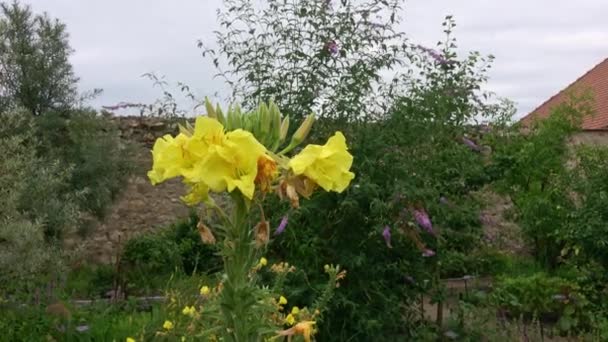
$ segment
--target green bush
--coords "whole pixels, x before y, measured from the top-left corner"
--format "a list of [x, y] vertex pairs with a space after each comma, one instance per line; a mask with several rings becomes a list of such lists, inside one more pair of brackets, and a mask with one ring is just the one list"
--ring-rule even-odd
[[503, 254], [499, 252], [491, 250], [480, 250], [476, 250], [470, 253], [466, 253], [450, 250], [446, 251], [439, 256], [441, 267], [441, 278], [450, 278], [461, 277], [467, 275], [480, 276], [484, 276], [502, 274], [507, 268], [509, 258]]
[[[422, 246], [432, 249], [440, 256], [447, 251], [466, 253], [482, 244], [479, 205], [471, 194], [492, 179], [486, 175], [485, 154], [481, 146], [467, 146], [465, 137], [480, 144], [485, 132], [470, 124], [481, 118], [501, 118], [510, 110], [501, 104], [489, 106], [481, 89], [491, 59], [475, 53], [459, 58], [451, 32], [455, 24], [449, 17], [443, 25], [448, 38], [435, 50], [400, 42], [403, 33], [397, 30], [399, 2], [370, 0], [362, 4], [349, 1], [335, 2], [300, 1], [293, 4], [273, 1], [259, 11], [243, 0], [228, 1], [220, 17], [222, 29], [217, 35], [218, 51], [210, 51], [217, 67], [220, 57], [227, 57], [223, 75], [231, 79], [235, 99], [252, 107], [259, 101], [274, 99], [284, 113], [297, 120], [312, 111], [319, 113], [312, 142], [318, 142], [332, 131], [343, 130], [353, 155], [356, 179], [343, 194], [316, 194], [296, 211], [277, 201], [265, 209], [276, 225], [285, 213], [290, 216], [287, 231], [276, 238], [269, 251], [269, 257], [288, 261], [300, 269], [305, 286], [297, 281], [287, 282], [297, 304], [309, 304], [315, 289], [325, 282], [317, 276], [326, 263], [340, 264], [349, 272], [319, 327], [319, 339], [330, 341], [359, 340], [406, 340], [419, 317], [411, 305], [428, 280], [435, 287], [442, 269], [436, 257], [423, 258]], [[413, 208], [424, 208], [431, 218], [439, 238], [427, 233], [415, 225]], [[412, 64], [387, 84], [380, 77], [381, 73], [401, 63]], [[392, 230], [392, 248], [388, 248], [381, 233], [387, 224]], [[336, 53], [327, 43], [340, 43]], [[379, 14], [373, 19], [367, 16], [372, 12]]]
[[590, 316], [587, 308], [588, 304], [587, 300], [580, 292], [577, 284], [566, 279], [548, 276], [542, 272], [533, 275], [500, 279], [492, 294], [492, 301], [500, 308], [513, 317], [518, 317], [522, 316], [527, 319], [556, 320], [560, 329], [564, 331], [570, 331], [587, 323]]
[[557, 267], [562, 250], [566, 242], [563, 238], [571, 220], [572, 213], [576, 212], [576, 204], [574, 198], [576, 183], [568, 164], [573, 155], [567, 145], [567, 139], [579, 130], [580, 118], [585, 115], [589, 115], [588, 107], [589, 103], [588, 98], [573, 96], [571, 99], [552, 109], [551, 116], [544, 120], [534, 123], [528, 133], [520, 132], [520, 127], [516, 125], [502, 135], [493, 135], [492, 147], [494, 151], [490, 171], [497, 176], [496, 189], [509, 196], [514, 205], [515, 218], [533, 248], [533, 252], [538, 260], [549, 268]]
[[64, 170], [56, 163], [48, 165], [35, 155], [37, 140], [31, 129], [31, 121], [19, 113], [0, 113], [0, 121], [4, 122], [0, 130], [0, 149], [4, 154], [0, 164], [0, 269], [0, 288], [8, 292], [19, 291], [25, 293], [55, 276], [62, 268], [62, 262], [54, 241], [45, 238], [50, 232], [71, 227], [76, 220], [74, 206], [70, 197], [59, 194], [64, 187], [66, 180]]
[[40, 150], [41, 154], [54, 156], [73, 168], [69, 180], [69, 191], [79, 194], [78, 201], [80, 210], [94, 214], [101, 219], [109, 206], [123, 187], [133, 167], [132, 150], [129, 145], [122, 141], [116, 124], [108, 118], [89, 110], [74, 110], [67, 112], [49, 112], [35, 120], [43, 143]]
[[221, 259], [217, 256], [214, 248], [203, 244], [197, 229], [198, 217], [193, 214], [188, 220], [174, 224], [160, 231], [141, 235], [128, 241], [123, 252], [122, 261], [132, 274], [131, 281], [140, 284], [144, 283], [153, 276], [166, 276], [175, 272], [189, 274], [187, 275], [210, 273], [217, 271], [220, 267]]
[[[447, 46], [443, 54], [455, 60], [448, 71], [445, 66], [422, 56], [420, 66], [428, 77], [419, 78], [406, 94], [395, 98], [394, 105], [383, 119], [373, 122], [336, 125], [335, 121], [319, 119], [320, 131], [339, 129], [345, 132], [353, 155], [356, 178], [347, 191], [341, 194], [316, 194], [296, 211], [289, 210], [285, 204], [273, 206], [266, 211], [274, 213], [273, 222], [277, 224], [283, 214], [289, 213], [289, 224], [286, 232], [275, 239], [270, 253], [303, 269], [309, 282], [315, 284], [315, 272], [326, 263], [337, 263], [348, 269], [348, 276], [332, 301], [329, 312], [320, 326], [320, 339], [333, 341], [352, 340], [398, 340], [413, 338], [420, 317], [413, 306], [419, 292], [430, 290], [432, 294], [441, 294], [439, 275], [465, 275], [459, 272], [486, 273], [499, 272], [500, 265], [492, 264], [502, 258], [491, 253], [468, 257], [458, 271], [439, 262], [455, 254], [463, 255], [481, 247], [482, 234], [479, 218], [479, 205], [473, 193], [491, 180], [486, 173], [485, 165], [486, 157], [480, 145], [476, 151], [462, 142], [465, 135], [481, 144], [484, 132], [467, 124], [481, 109], [459, 97], [446, 97], [445, 92], [450, 89], [467, 97], [476, 95], [469, 85], [483, 82], [483, 77], [474, 66], [482, 61], [474, 54], [460, 61]], [[418, 207], [424, 208], [429, 214], [438, 238], [418, 228], [412, 210]], [[387, 225], [392, 229], [392, 248], [388, 248], [382, 237], [383, 228]], [[437, 256], [426, 258], [422, 256], [421, 244], [437, 252]], [[304, 291], [298, 300], [306, 303], [308, 296]], [[296, 282], [290, 292], [297, 292], [301, 289]]]

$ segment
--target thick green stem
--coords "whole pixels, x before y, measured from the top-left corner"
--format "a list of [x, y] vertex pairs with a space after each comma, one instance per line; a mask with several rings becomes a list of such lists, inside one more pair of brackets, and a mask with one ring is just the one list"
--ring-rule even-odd
[[257, 337], [252, 329], [256, 325], [251, 322], [257, 318], [250, 312], [255, 302], [254, 294], [255, 290], [255, 285], [248, 275], [253, 265], [255, 252], [251, 227], [248, 222], [248, 207], [243, 198], [239, 196], [234, 196], [234, 216], [230, 226], [226, 230], [226, 234], [223, 249], [225, 276], [221, 298], [222, 313], [225, 319], [226, 329], [225, 333], [227, 341], [242, 342], [256, 341]]

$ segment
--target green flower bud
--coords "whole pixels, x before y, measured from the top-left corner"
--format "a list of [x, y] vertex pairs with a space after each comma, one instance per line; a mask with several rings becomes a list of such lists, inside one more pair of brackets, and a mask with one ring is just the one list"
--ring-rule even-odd
[[292, 145], [294, 142], [296, 146], [306, 139], [306, 138], [310, 132], [315, 120], [315, 115], [313, 114], [309, 114], [297, 130], [292, 137]]
[[286, 138], [289, 128], [290, 120], [289, 116], [288, 116], [284, 118], [281, 124], [280, 131], [280, 141], [283, 142]]
[[214, 109], [212, 104], [208, 97], [205, 97], [205, 105], [207, 113], [207, 116], [211, 118], [217, 119], [217, 116]]

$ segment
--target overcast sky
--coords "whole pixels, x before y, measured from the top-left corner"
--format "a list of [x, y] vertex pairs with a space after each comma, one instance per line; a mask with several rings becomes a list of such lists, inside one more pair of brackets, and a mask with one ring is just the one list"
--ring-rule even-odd
[[[412, 42], [433, 46], [442, 36], [441, 25], [444, 15], [453, 14], [458, 24], [455, 33], [462, 50], [477, 50], [484, 54], [494, 54], [496, 58], [488, 88], [516, 102], [520, 117], [566, 86], [608, 56], [608, 0], [408, 0], [402, 14], [403, 28]], [[104, 93], [91, 104], [95, 106], [115, 104], [122, 101], [150, 103], [161, 95], [142, 74], [150, 71], [166, 75], [169, 80], [183, 82], [192, 86], [198, 95], [211, 95], [222, 88], [222, 81], [212, 78], [213, 70], [210, 61], [202, 58], [196, 44], [197, 39], [213, 43], [212, 31], [217, 28], [215, 11], [221, 4], [221, 0], [103, 0], [22, 0], [32, 5], [35, 11], [44, 11], [66, 23], [75, 52], [72, 58], [76, 73], [81, 76], [81, 89], [103, 88]]]

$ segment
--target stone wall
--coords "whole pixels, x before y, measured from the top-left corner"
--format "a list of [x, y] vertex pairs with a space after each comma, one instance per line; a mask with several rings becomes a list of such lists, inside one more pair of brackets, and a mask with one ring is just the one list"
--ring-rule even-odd
[[177, 123], [154, 118], [128, 117], [113, 117], [121, 132], [122, 137], [134, 145], [136, 166], [135, 171], [128, 181], [124, 189], [109, 210], [107, 215], [102, 222], [94, 221], [89, 229], [90, 233], [84, 238], [73, 236], [66, 239], [66, 246], [80, 249], [84, 256], [84, 260], [96, 263], [110, 263], [120, 250], [125, 241], [132, 237], [141, 233], [158, 229], [188, 216], [190, 210], [178, 199], [184, 190], [183, 185], [179, 180], [175, 179], [153, 187], [145, 175], [152, 165], [152, 160], [150, 151], [156, 138], [169, 133], [174, 135], [177, 131]]
[[[98, 263], [109, 263], [115, 255], [120, 252], [121, 247], [128, 239], [141, 233], [158, 229], [188, 216], [189, 210], [178, 198], [184, 191], [183, 184], [177, 179], [155, 186], [151, 185], [146, 175], [152, 164], [152, 160], [150, 151], [156, 139], [166, 134], [176, 134], [178, 130], [176, 121], [169, 121], [156, 118], [142, 117], [112, 117], [119, 127], [122, 138], [134, 144], [136, 169], [117, 200], [111, 207], [107, 216], [103, 222], [94, 222], [90, 234], [85, 238], [73, 237], [66, 239], [66, 245], [81, 248], [87, 260]], [[516, 228], [509, 226], [508, 230], [503, 224], [512, 225], [501, 218], [507, 205], [499, 198], [492, 198], [488, 201], [497, 205], [489, 205], [482, 213], [491, 223], [484, 222], [484, 230], [488, 239], [508, 250], [519, 251], [523, 245], [516, 237]], [[608, 131], [584, 131], [573, 136], [571, 141], [576, 144], [608, 145]]]

